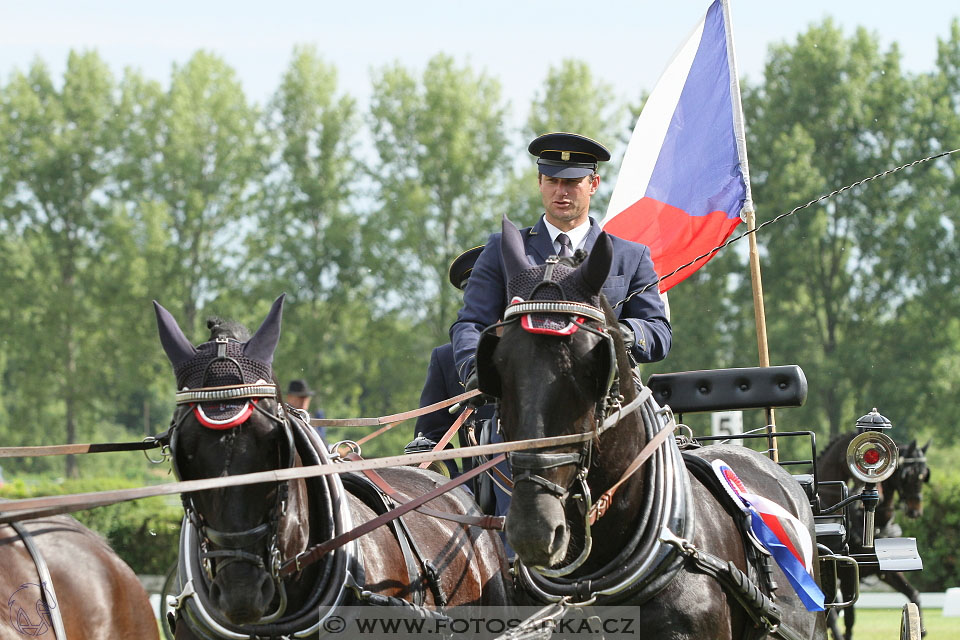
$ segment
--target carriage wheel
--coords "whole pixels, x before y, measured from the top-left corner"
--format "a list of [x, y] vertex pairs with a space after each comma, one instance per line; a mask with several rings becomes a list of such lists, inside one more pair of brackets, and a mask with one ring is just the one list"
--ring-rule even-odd
[[921, 627], [920, 614], [917, 605], [911, 602], [903, 606], [900, 631], [900, 640], [920, 640], [921, 636]]
[[177, 595], [171, 592], [176, 589], [177, 565], [175, 561], [167, 574], [161, 591], [160, 614], [161, 625], [166, 640], [174, 640], [174, 633], [167, 617], [167, 612], [171, 610], [167, 603], [167, 595]]

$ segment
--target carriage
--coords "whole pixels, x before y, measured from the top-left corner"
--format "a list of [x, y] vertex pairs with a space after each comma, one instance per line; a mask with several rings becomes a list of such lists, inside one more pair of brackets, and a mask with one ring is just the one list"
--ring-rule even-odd
[[[898, 471], [899, 448], [887, 433], [892, 424], [874, 408], [855, 422], [856, 432], [842, 452], [848, 473], [842, 475], [856, 479], [859, 492], [851, 495], [844, 480], [824, 479], [815, 434], [811, 431], [746, 433], [702, 436], [695, 438], [701, 443], [760, 440], [767, 444], [768, 453], [778, 449], [775, 440], [801, 440], [805, 446], [791, 449], [809, 451], [809, 458], [778, 460], [780, 465], [800, 471], [791, 473], [808, 497], [815, 522], [816, 541], [820, 554], [820, 585], [826, 596], [826, 609], [835, 612], [853, 607], [859, 597], [861, 573], [919, 571], [922, 563], [914, 538], [875, 536], [876, 512], [881, 500], [878, 488]], [[807, 393], [807, 381], [801, 368], [796, 365], [767, 367], [710, 370], [651, 375], [647, 383], [660, 403], [670, 406], [677, 414], [802, 406]], [[920, 613], [916, 604], [910, 601], [902, 607], [901, 638], [919, 638], [921, 631]], [[925, 460], [914, 458], [907, 461], [922, 462], [925, 470]], [[834, 637], [842, 637], [835, 626]], [[841, 583], [846, 587], [846, 593], [840, 590]]]

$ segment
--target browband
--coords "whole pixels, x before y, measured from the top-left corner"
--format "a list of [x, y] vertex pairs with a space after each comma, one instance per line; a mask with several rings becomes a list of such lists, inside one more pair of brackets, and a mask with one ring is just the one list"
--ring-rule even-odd
[[587, 317], [605, 323], [605, 317], [602, 310], [591, 305], [576, 302], [528, 301], [510, 304], [504, 311], [504, 321], [513, 316], [540, 313], [570, 314]]
[[176, 393], [176, 405], [200, 402], [221, 401], [242, 398], [276, 397], [276, 385], [268, 383], [247, 384], [213, 387], [206, 387], [194, 389], [185, 389]]

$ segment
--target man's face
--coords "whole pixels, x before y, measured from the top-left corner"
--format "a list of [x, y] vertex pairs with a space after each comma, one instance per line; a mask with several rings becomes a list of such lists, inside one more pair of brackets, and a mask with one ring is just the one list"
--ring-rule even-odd
[[589, 175], [582, 178], [554, 178], [538, 173], [538, 182], [547, 221], [563, 231], [572, 229], [586, 221], [589, 213], [589, 205], [591, 197], [598, 189], [600, 180], [597, 174]]
[[311, 397], [309, 396], [287, 396], [286, 400], [288, 404], [297, 409], [309, 410], [309, 408]]

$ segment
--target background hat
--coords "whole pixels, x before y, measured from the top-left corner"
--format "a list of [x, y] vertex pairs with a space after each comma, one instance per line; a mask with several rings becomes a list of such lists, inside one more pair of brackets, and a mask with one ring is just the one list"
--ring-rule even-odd
[[530, 143], [528, 150], [531, 154], [538, 157], [537, 165], [541, 174], [557, 178], [581, 178], [596, 172], [598, 161], [609, 161], [610, 153], [602, 144], [584, 136], [571, 133], [557, 132], [540, 135]]
[[459, 255], [450, 265], [448, 274], [450, 282], [457, 288], [463, 290], [472, 271], [474, 265], [484, 247], [483, 245], [468, 250]]
[[288, 396], [303, 397], [313, 396], [316, 393], [310, 389], [306, 381], [302, 379], [297, 379], [290, 381], [286, 395]]

